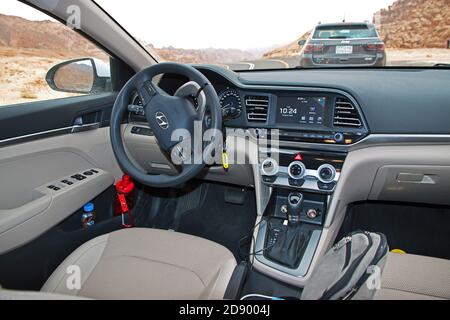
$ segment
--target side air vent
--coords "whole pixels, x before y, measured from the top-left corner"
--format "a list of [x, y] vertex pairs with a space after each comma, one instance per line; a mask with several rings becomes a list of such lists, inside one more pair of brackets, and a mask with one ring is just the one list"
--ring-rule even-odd
[[346, 98], [337, 98], [335, 103], [334, 114], [334, 126], [345, 127], [351, 127], [358, 128], [362, 127], [362, 122], [359, 114], [357, 110], [351, 102]]
[[266, 122], [267, 118], [269, 103], [269, 96], [245, 96], [245, 102], [247, 117], [248, 121]]

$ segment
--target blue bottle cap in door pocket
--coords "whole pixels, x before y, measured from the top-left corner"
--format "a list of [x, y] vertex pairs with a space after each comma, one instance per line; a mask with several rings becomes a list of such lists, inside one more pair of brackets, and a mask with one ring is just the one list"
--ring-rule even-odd
[[92, 212], [94, 209], [94, 204], [92, 203], [87, 203], [83, 208], [84, 212]]

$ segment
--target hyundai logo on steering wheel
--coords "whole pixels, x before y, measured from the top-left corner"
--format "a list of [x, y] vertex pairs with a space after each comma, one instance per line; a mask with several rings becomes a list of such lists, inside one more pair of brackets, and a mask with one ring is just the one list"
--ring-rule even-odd
[[161, 129], [165, 130], [169, 128], [169, 123], [167, 118], [165, 114], [159, 111], [155, 114], [156, 120], [158, 124]]

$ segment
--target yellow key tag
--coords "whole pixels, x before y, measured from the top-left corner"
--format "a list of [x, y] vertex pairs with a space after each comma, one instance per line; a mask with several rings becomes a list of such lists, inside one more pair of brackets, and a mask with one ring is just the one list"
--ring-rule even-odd
[[229, 169], [229, 162], [228, 155], [226, 151], [223, 151], [222, 154], [222, 164], [224, 169], [227, 170]]

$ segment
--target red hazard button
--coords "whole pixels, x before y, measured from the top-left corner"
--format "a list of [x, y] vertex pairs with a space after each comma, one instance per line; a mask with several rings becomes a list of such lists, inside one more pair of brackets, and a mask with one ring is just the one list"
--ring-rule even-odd
[[294, 160], [297, 161], [302, 161], [303, 159], [300, 153], [299, 153], [295, 156]]

